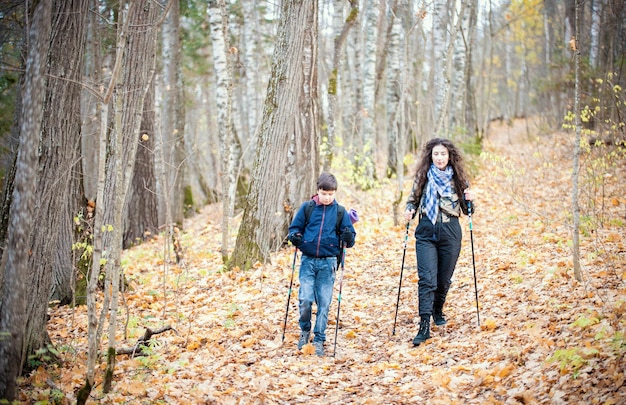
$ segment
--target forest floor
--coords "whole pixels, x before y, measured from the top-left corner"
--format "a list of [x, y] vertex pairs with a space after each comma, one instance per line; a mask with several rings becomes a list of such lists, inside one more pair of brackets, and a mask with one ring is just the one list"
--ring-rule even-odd
[[[284, 342], [282, 336], [294, 256], [294, 248], [285, 248], [272, 256], [272, 260], [249, 271], [221, 272], [220, 206], [210, 206], [188, 221], [183, 235], [184, 262], [181, 266], [165, 262], [161, 236], [124, 253], [124, 269], [131, 286], [117, 320], [126, 325], [126, 339], [121, 331], [119, 347], [131, 347], [146, 329], [171, 325], [174, 329], [154, 336], [148, 356], [118, 355], [112, 393], [102, 394], [103, 362], [100, 367], [90, 403], [167, 404], [415, 404], [626, 404], [626, 298], [624, 169], [618, 166], [607, 169], [612, 174], [595, 180], [604, 187], [593, 189], [585, 179], [581, 199], [587, 208], [581, 240], [582, 283], [573, 275], [571, 211], [572, 134], [543, 134], [535, 123], [519, 119], [510, 125], [495, 122], [488, 134], [481, 157], [474, 157], [478, 170], [473, 185], [477, 209], [473, 219], [474, 269], [468, 218], [462, 218], [463, 246], [446, 306], [448, 325], [432, 328], [432, 338], [418, 347], [411, 345], [418, 323], [416, 263], [412, 221], [404, 268], [401, 269], [406, 226], [393, 224], [391, 212], [394, 184], [386, 184], [368, 194], [340, 186], [338, 202], [359, 212], [356, 247], [348, 250], [344, 269], [339, 272], [334, 295], [343, 286], [338, 335], [335, 343], [337, 300], [331, 305], [325, 357], [316, 357], [309, 346], [298, 352], [297, 261]], [[58, 403], [75, 402], [75, 393], [84, 381], [86, 368], [86, 308], [51, 308], [49, 334], [63, 361], [57, 366], [41, 367], [20, 382], [23, 402], [63, 397]], [[395, 334], [392, 333], [401, 271], [403, 275]], [[589, 153], [582, 158], [587, 165], [595, 158]], [[603, 226], [590, 227], [600, 217]]]

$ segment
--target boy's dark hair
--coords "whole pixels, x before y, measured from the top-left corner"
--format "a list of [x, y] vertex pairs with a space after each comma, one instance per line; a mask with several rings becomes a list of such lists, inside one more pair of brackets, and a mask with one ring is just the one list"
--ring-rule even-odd
[[324, 172], [320, 174], [317, 183], [317, 189], [327, 191], [337, 191], [337, 181], [334, 175], [330, 173]]

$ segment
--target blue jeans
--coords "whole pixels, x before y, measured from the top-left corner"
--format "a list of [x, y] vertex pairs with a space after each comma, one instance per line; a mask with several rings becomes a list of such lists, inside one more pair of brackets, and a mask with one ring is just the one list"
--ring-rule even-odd
[[314, 342], [324, 342], [326, 339], [325, 331], [327, 326], [330, 303], [332, 299], [334, 283], [336, 276], [337, 257], [317, 258], [302, 255], [301, 263], [299, 273], [299, 309], [300, 313], [299, 324], [300, 328], [303, 332], [307, 332], [311, 330], [312, 305], [314, 301], [317, 306], [317, 311], [314, 331]]

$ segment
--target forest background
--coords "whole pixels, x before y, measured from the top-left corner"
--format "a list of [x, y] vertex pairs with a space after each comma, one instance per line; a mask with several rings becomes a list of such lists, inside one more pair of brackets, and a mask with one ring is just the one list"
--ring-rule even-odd
[[[484, 145], [490, 123], [515, 125], [516, 119], [533, 117], [525, 135], [549, 134], [562, 128], [571, 131], [572, 177], [570, 214], [563, 219], [571, 225], [571, 239], [547, 239], [546, 243], [571, 243], [573, 276], [580, 283], [578, 235], [596, 235], [610, 226], [609, 239], [623, 237], [623, 214], [619, 214], [621, 195], [606, 192], [624, 184], [617, 171], [624, 159], [624, 2], [619, 0], [577, 1], [331, 1], [235, 2], [153, 1], [121, 2], [79, 0], [34, 2], [4, 1], [0, 7], [1, 62], [0, 99], [3, 160], [2, 255], [0, 325], [0, 398], [17, 397], [16, 378], [58, 353], [48, 333], [50, 305], [87, 305], [87, 330], [82, 390], [75, 394], [79, 403], [88, 400], [97, 378], [104, 393], [110, 392], [121, 331], [119, 302], [128, 286], [121, 251], [158, 235], [162, 242], [163, 300], [167, 301], [167, 274], [184, 261], [184, 217], [198, 213], [206, 204], [220, 203], [220, 271], [239, 272], [270, 265], [272, 255], [284, 248], [287, 225], [297, 205], [311, 196], [319, 170], [337, 171], [346, 187], [360, 193], [385, 193], [392, 196], [386, 211], [395, 227], [406, 195], [406, 181], [421, 143], [434, 136], [447, 136], [463, 147], [470, 163], [489, 155]], [[623, 253], [619, 248], [587, 252], [611, 263], [605, 276], [622, 283]], [[617, 362], [624, 356], [621, 301], [610, 304]], [[577, 361], [578, 352], [568, 354], [566, 364]], [[98, 363], [106, 357], [106, 370], [100, 374]], [[101, 345], [106, 325], [106, 349]], [[555, 167], [546, 160], [546, 172]]]

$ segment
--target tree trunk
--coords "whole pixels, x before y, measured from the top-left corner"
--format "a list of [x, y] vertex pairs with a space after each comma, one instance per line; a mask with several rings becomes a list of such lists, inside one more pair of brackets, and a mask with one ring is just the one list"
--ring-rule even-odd
[[[437, 91], [441, 90], [441, 103], [433, 133], [437, 136], [445, 136], [451, 132], [450, 127], [451, 119], [454, 115], [450, 104], [451, 94], [457, 94], [458, 89], [452, 89], [455, 73], [453, 68], [454, 62], [453, 53], [455, 48], [455, 44], [458, 35], [461, 31], [465, 13], [466, 4], [462, 1], [458, 6], [458, 12], [456, 6], [452, 12], [458, 19], [450, 18], [447, 29], [450, 33], [447, 39], [446, 49], [443, 55], [442, 71], [436, 74], [442, 76], [440, 82], [443, 87]], [[464, 89], [460, 89], [460, 94], [463, 94]]]
[[[100, 16], [95, 13], [89, 12], [86, 39], [84, 47], [85, 58], [84, 74], [82, 80], [87, 85], [82, 87], [81, 117], [83, 117], [81, 147], [83, 182], [85, 196], [88, 201], [96, 202], [97, 189], [98, 152], [100, 124], [98, 108], [101, 101], [97, 95], [92, 93], [93, 89], [97, 89], [104, 80], [105, 72], [109, 72], [108, 60], [104, 44], [115, 39], [107, 38], [111, 30], [105, 29], [98, 23]], [[89, 8], [96, 8], [95, 3], [100, 0], [89, 0]], [[101, 11], [102, 15], [111, 10]]]
[[231, 215], [231, 190], [232, 177], [230, 172], [236, 168], [231, 163], [231, 146], [234, 142], [231, 123], [232, 99], [232, 82], [228, 56], [227, 30], [228, 24], [225, 4], [223, 0], [210, 0], [208, 4], [209, 21], [213, 54], [213, 63], [217, 80], [216, 86], [217, 122], [221, 160], [221, 165], [220, 169], [222, 190], [222, 222], [221, 229], [222, 233], [221, 250], [223, 261], [226, 262], [228, 257], [230, 233], [229, 228], [229, 219]]
[[373, 181], [376, 179], [375, 162], [376, 139], [375, 134], [375, 122], [376, 110], [375, 99], [376, 77], [376, 69], [378, 26], [378, 21], [379, 9], [377, 0], [368, 0], [365, 12], [365, 31], [364, 52], [363, 69], [362, 73], [363, 77], [363, 107], [361, 112], [362, 118], [362, 133], [361, 137], [360, 150], [353, 162], [360, 181], [361, 188], [368, 189], [373, 185]]
[[[448, 41], [449, 23], [450, 19], [446, 7], [447, 0], [434, 0], [433, 9], [432, 52], [430, 56], [431, 62], [429, 81], [430, 99], [426, 101], [431, 104], [431, 117], [433, 124], [438, 122], [445, 109], [444, 101], [445, 79], [444, 75], [447, 62], [447, 58], [446, 45]], [[432, 132], [434, 136], [439, 136], [438, 130], [442, 129], [436, 126]]]
[[358, 20], [358, 0], [350, 0], [350, 10], [345, 22], [341, 19], [341, 4], [345, 1], [341, 0], [334, 0], [335, 10], [335, 17], [334, 28], [338, 31], [334, 39], [333, 64], [329, 75], [327, 91], [328, 97], [328, 130], [327, 141], [324, 148], [323, 167], [323, 171], [330, 171], [335, 152], [335, 145], [337, 133], [337, 127], [341, 128], [343, 126], [337, 124], [340, 120], [341, 114], [337, 114], [338, 106], [337, 102], [342, 69], [342, 50], [348, 34], [350, 30]]
[[[284, 179], [287, 172], [285, 160], [292, 137], [310, 137], [307, 141], [312, 149], [318, 140], [316, 132], [305, 132], [315, 127], [306, 127], [308, 121], [315, 123], [316, 116], [306, 116], [316, 110], [309, 108], [314, 101], [305, 98], [316, 96], [316, 91], [310, 87], [316, 84], [316, 78], [313, 66], [317, 56], [315, 47], [317, 30], [316, 26], [318, 7], [317, 0], [286, 0], [283, 4], [274, 53], [272, 71], [265, 102], [249, 193], [234, 251], [228, 266], [249, 269], [258, 261], [264, 261], [268, 256], [271, 248], [282, 244], [285, 231], [290, 219], [291, 212], [286, 209], [286, 203], [295, 204], [286, 201], [286, 182], [292, 179]], [[303, 141], [303, 149], [296, 149], [298, 166], [307, 163], [298, 158], [309, 159], [308, 164], [317, 163], [318, 155], [311, 155]], [[308, 172], [306, 177], [299, 180], [304, 184], [313, 184], [312, 172]], [[306, 45], [314, 47], [309, 50], [305, 50]]]
[[582, 282], [580, 262], [580, 242], [579, 238], [580, 230], [580, 207], [578, 199], [579, 192], [578, 185], [580, 165], [581, 143], [581, 138], [580, 83], [580, 52], [578, 48], [579, 26], [579, 20], [580, 6], [578, 0], [573, 0], [576, 1], [574, 15], [575, 13], [575, 45], [574, 49], [575, 75], [575, 98], [574, 103], [575, 125], [576, 136], [575, 137], [573, 155], [572, 186], [572, 201], [573, 223], [573, 258], [574, 275], [577, 281]]
[[466, 62], [464, 72], [464, 81], [465, 95], [464, 99], [465, 103], [464, 107], [465, 127], [469, 136], [473, 138], [477, 137], [479, 141], [483, 135], [479, 129], [478, 124], [476, 100], [476, 87], [473, 80], [474, 75], [473, 62], [473, 50], [475, 46], [477, 19], [477, 6], [475, 2], [471, 1], [468, 5], [468, 10], [469, 18], [467, 32], [464, 37], [466, 41], [465, 51], [466, 53]]
[[[120, 255], [122, 239], [122, 217], [133, 173], [139, 140], [144, 101], [154, 74], [154, 59], [156, 48], [156, 30], [155, 24], [158, 6], [147, 0], [143, 3], [132, 2], [125, 12], [129, 16], [124, 19], [124, 13], [119, 13], [116, 60], [111, 76], [111, 82], [103, 98], [102, 109], [103, 113], [100, 152], [100, 167], [94, 236], [94, 246], [92, 265], [88, 287], [88, 316], [89, 320], [88, 345], [89, 349], [86, 380], [84, 385], [77, 394], [77, 403], [84, 404], [88, 398], [95, 381], [95, 364], [98, 353], [99, 337], [105, 313], [109, 314], [109, 358], [105, 378], [112, 379], [116, 341], [115, 339], [117, 304], [120, 275]], [[105, 300], [102, 315], [99, 323], [96, 312], [96, 289], [100, 272], [100, 259], [106, 250]], [[114, 127], [110, 137], [109, 153], [105, 174], [104, 152], [107, 148], [101, 143], [106, 137], [106, 128], [108, 105], [110, 94], [114, 94]], [[105, 380], [104, 384], [105, 388], [110, 384], [110, 380]]]
[[[320, 155], [319, 151], [320, 139], [318, 101], [318, 4], [317, 0], [310, 6], [316, 11], [309, 13], [303, 27], [302, 59], [300, 63], [302, 77], [298, 99], [299, 109], [296, 113], [297, 122], [291, 134], [287, 160], [286, 192], [284, 207], [297, 207], [301, 201], [309, 198], [317, 189], [317, 180], [320, 168]], [[278, 237], [273, 240], [274, 244], [270, 249], [277, 249], [283, 244], [284, 240], [282, 236], [286, 234], [294, 212], [286, 212], [282, 229], [277, 230]]]
[[30, 243], [29, 237], [33, 221], [32, 213], [34, 205], [37, 180], [37, 155], [43, 115], [43, 108], [46, 91], [44, 80], [51, 28], [51, 18], [52, 0], [43, 0], [35, 7], [29, 32], [21, 121], [19, 150], [16, 165], [15, 185], [8, 233], [6, 266], [4, 270], [4, 284], [0, 316], [0, 360], [0, 398], [13, 401], [17, 395], [16, 381], [26, 356], [24, 343], [26, 318], [26, 285], [31, 281], [27, 279]]
[[386, 87], [387, 125], [387, 143], [386, 148], [387, 152], [386, 173], [386, 177], [390, 178], [395, 175], [400, 175], [397, 171], [398, 167], [398, 159], [402, 160], [403, 156], [398, 156], [398, 150], [400, 133], [400, 129], [398, 125], [398, 120], [400, 104], [399, 105], [403, 84], [401, 81], [403, 77], [402, 72], [401, 56], [403, 55], [401, 38], [402, 32], [402, 22], [401, 18], [394, 18], [398, 11], [408, 11], [401, 5], [393, 9], [391, 15], [389, 38], [387, 45], [387, 53], [388, 69], [389, 73]]
[[125, 211], [124, 227], [123, 248], [128, 248], [135, 244], [145, 240], [158, 233], [158, 203], [157, 198], [154, 151], [155, 139], [155, 119], [154, 84], [152, 82], [144, 100], [143, 115], [141, 123], [140, 134], [132, 182], [129, 192], [127, 205]]
[[157, 25], [155, 25], [158, 10], [162, 9], [150, 0], [146, 0], [142, 2], [132, 3], [128, 10], [129, 25], [126, 49], [124, 53], [120, 81], [114, 93], [114, 131], [111, 137], [111, 157], [114, 169], [107, 174], [106, 180], [109, 184], [110, 191], [104, 201], [105, 209], [111, 213], [112, 225], [110, 244], [105, 244], [110, 255], [106, 261], [105, 294], [110, 294], [109, 322], [107, 360], [107, 367], [102, 391], [107, 392], [113, 375], [115, 360], [118, 300], [121, 272], [120, 260], [123, 234], [123, 216], [133, 175], [140, 136], [141, 120], [145, 98], [152, 83], [155, 66], [156, 36]]
[[74, 263], [72, 249], [75, 238], [73, 217], [77, 215], [82, 203], [83, 194], [80, 155], [81, 126], [80, 117], [80, 82], [83, 71], [83, 54], [87, 12], [87, 0], [56, 0], [53, 5], [51, 42], [48, 63], [48, 76], [47, 95], [44, 107], [46, 112], [42, 126], [42, 137], [39, 154], [39, 179], [37, 183], [36, 202], [34, 216], [38, 220], [33, 224], [30, 252], [27, 295], [27, 317], [25, 341], [26, 353], [31, 355], [50, 341], [46, 331], [49, 299], [59, 300], [63, 304], [71, 304], [73, 296]]
[[163, 140], [160, 146], [163, 159], [163, 173], [160, 180], [160, 223], [168, 226], [175, 224], [182, 227], [184, 216], [184, 156], [185, 152], [184, 137], [184, 117], [181, 70], [180, 5], [180, 0], [162, 0], [163, 4], [171, 3], [168, 13], [163, 23], [162, 36], [162, 60], [163, 68], [162, 75], [163, 79], [161, 91], [162, 95], [162, 103], [160, 111], [161, 119], [161, 131]]

